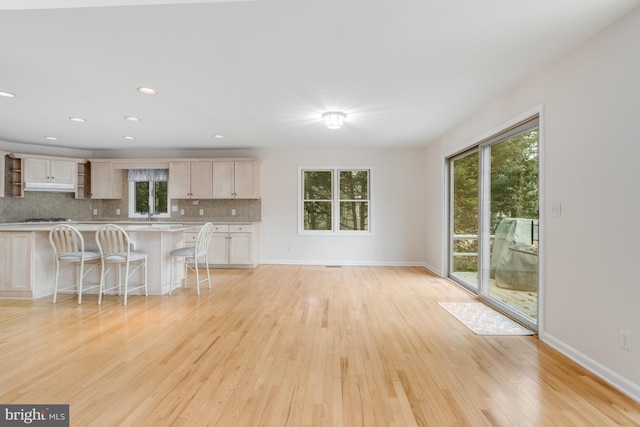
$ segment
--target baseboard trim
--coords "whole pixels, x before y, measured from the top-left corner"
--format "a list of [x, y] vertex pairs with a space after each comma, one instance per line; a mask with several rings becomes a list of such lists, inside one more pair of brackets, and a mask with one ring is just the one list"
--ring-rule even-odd
[[567, 345], [562, 341], [547, 333], [540, 333], [539, 339], [572, 360], [591, 372], [609, 384], [634, 400], [640, 403], [640, 385], [634, 383], [603, 365], [570, 346]]

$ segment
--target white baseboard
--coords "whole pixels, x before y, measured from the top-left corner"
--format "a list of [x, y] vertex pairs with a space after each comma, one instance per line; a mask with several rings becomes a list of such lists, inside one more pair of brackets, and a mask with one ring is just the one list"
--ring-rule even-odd
[[566, 345], [563, 341], [557, 339], [551, 335], [546, 333], [540, 333], [539, 339], [591, 372], [617, 389], [631, 398], [640, 403], [640, 385], [634, 383], [603, 365], [570, 346]]

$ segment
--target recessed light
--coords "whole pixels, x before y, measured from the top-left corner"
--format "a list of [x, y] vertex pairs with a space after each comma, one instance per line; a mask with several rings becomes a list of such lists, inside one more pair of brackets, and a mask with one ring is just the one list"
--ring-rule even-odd
[[153, 95], [157, 94], [157, 91], [151, 88], [141, 87], [137, 88], [137, 89], [140, 93], [149, 95]]
[[216, 134], [212, 136], [217, 139], [221, 139], [225, 138], [225, 136], [220, 134]]
[[12, 98], [16, 97], [16, 95], [12, 93], [4, 91], [0, 91], [0, 96], [5, 97]]
[[136, 138], [132, 136], [123, 136], [124, 139], [129, 140], [135, 140]]
[[49, 136], [45, 136], [44, 139], [52, 141], [57, 141], [58, 139], [57, 137]]
[[125, 116], [124, 118], [129, 121], [136, 122], [137, 122], [141, 121], [141, 119], [137, 117], [131, 116]]
[[86, 122], [86, 119], [85, 119], [78, 117], [69, 117], [69, 120], [76, 122]]

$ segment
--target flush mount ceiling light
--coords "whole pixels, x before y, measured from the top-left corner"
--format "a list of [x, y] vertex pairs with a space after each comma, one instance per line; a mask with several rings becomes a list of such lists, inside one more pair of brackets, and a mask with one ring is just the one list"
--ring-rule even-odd
[[136, 138], [132, 136], [123, 136], [124, 139], [129, 140], [135, 140]]
[[225, 138], [225, 136], [220, 134], [216, 134], [212, 136], [214, 137], [212, 138], [221, 139]]
[[137, 122], [141, 121], [141, 119], [137, 117], [131, 116], [125, 116], [124, 118], [129, 121], [136, 122]]
[[76, 122], [86, 122], [86, 119], [85, 119], [78, 117], [69, 117], [69, 120]]
[[57, 137], [49, 136], [45, 136], [44, 139], [51, 141], [57, 141], [58, 139]]
[[149, 95], [153, 95], [157, 94], [157, 91], [151, 88], [142, 87], [138, 87], [140, 88], [137, 88], [137, 91], [143, 94]]
[[329, 112], [322, 114], [325, 121], [325, 125], [326, 125], [328, 129], [339, 129], [343, 126], [345, 117], [346, 119], [346, 114], [342, 112]]
[[8, 92], [4, 91], [0, 91], [0, 96], [5, 97], [11, 98], [15, 98], [15, 94]]

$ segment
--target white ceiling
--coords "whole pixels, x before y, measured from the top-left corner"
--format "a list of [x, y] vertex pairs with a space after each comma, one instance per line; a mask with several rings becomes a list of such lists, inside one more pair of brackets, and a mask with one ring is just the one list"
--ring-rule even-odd
[[[16, 94], [15, 98], [0, 97], [0, 141], [95, 150], [124, 149], [311, 147], [413, 147], [426, 145], [488, 101], [565, 54], [640, 4], [640, 0], [539, 0], [528, 2], [509, 0], [265, 0], [250, 1], [86, 0], [1, 0], [0, 5], [0, 90]], [[329, 110], [341, 110], [349, 115], [341, 130], [326, 130], [320, 115]], [[142, 86], [155, 88], [158, 95], [142, 95], [135, 90]], [[127, 122], [123, 116], [140, 116], [139, 123]], [[83, 117], [84, 123], [71, 122], [68, 117]], [[58, 141], [46, 141], [45, 136], [56, 136]], [[225, 139], [213, 139], [213, 134], [223, 134]], [[122, 138], [128, 135], [137, 137], [133, 142]]]

